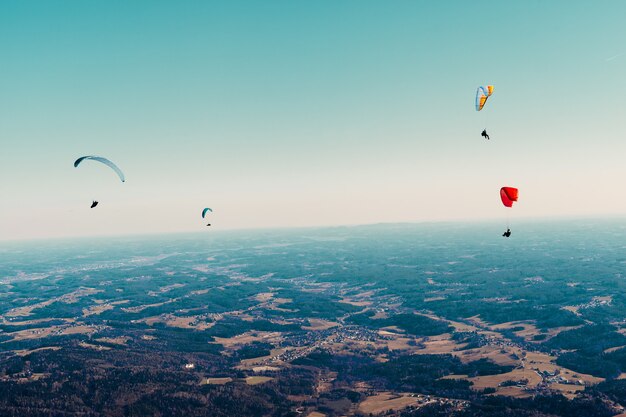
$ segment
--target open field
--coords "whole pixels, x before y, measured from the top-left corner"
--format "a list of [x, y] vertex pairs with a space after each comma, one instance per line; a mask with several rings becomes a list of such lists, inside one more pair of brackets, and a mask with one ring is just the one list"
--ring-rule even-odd
[[29, 350], [18, 350], [12, 351], [19, 356], [25, 356], [30, 355], [30, 354], [47, 350], [57, 351], [61, 349], [61, 347], [55, 346], [47, 346], [49, 347], [45, 347]]
[[413, 396], [410, 394], [397, 394], [389, 392], [382, 392], [372, 396], [368, 397], [358, 405], [358, 410], [361, 412], [367, 414], [381, 414], [386, 412], [389, 410], [401, 410], [409, 406], [419, 404], [420, 398]]
[[160, 316], [150, 317], [139, 320], [138, 321], [152, 326], [157, 323], [161, 323], [167, 326], [185, 329], [205, 330], [210, 328], [215, 325], [215, 322], [206, 322], [206, 317], [196, 316], [191, 316], [183, 317], [169, 314]]
[[18, 331], [16, 332], [8, 333], [7, 336], [13, 337], [8, 341], [19, 341], [37, 339], [49, 337], [54, 335], [57, 336], [64, 336], [80, 334], [91, 334], [97, 332], [97, 328], [94, 326], [80, 325], [62, 325], [58, 326], [51, 326], [43, 328], [37, 328]]
[[78, 345], [84, 348], [91, 349], [98, 351], [105, 351], [113, 349], [110, 347], [84, 342], [79, 342], [79, 344]]
[[214, 385], [223, 385], [233, 381], [233, 379], [229, 377], [223, 377], [221, 378], [207, 378], [202, 381], [203, 384]]
[[419, 354], [460, 354], [459, 352], [467, 345], [463, 343], [458, 343], [451, 339], [451, 334], [443, 334], [441, 335], [418, 339], [419, 347], [414, 350], [414, 353]]
[[94, 339], [95, 341], [103, 343], [113, 344], [122, 346], [126, 346], [128, 342], [132, 338], [125, 336], [114, 337], [106, 337], [98, 338]]
[[309, 326], [304, 326], [301, 328], [308, 330], [324, 330], [329, 329], [333, 327], [339, 326], [339, 323], [318, 319], [309, 319]]
[[228, 338], [215, 337], [215, 343], [220, 344], [226, 348], [231, 348], [241, 346], [255, 342], [259, 342], [263, 341], [268, 342], [272, 342], [279, 341], [282, 337], [281, 333], [277, 332], [269, 332], [256, 331], [252, 332], [247, 332], [240, 335]]
[[270, 377], [260, 376], [250, 376], [245, 378], [245, 382], [249, 385], [256, 385], [271, 381], [275, 378]]

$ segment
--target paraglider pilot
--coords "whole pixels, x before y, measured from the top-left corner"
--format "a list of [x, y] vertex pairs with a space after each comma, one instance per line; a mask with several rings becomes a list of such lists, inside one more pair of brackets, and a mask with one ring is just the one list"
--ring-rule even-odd
[[90, 208], [93, 208], [97, 206], [98, 205], [98, 201], [95, 201], [95, 199], [92, 203], [92, 204]]
[[503, 233], [502, 237], [503, 236], [504, 237], [508, 237], [506, 238], [510, 237], [511, 233], [510, 228], [507, 228], [507, 231]]
[[490, 140], [490, 138], [486, 131], [486, 129], [484, 129], [481, 134], [481, 136], [487, 139], [488, 140]]

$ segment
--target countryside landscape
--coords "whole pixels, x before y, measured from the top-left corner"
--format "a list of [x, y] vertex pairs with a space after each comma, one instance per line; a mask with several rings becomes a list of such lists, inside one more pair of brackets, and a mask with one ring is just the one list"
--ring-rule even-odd
[[1, 307], [0, 405], [5, 415], [74, 415], [97, 416], [154, 415], [167, 408], [174, 415], [201, 416], [468, 416], [489, 415], [568, 416], [622, 416], [626, 402], [626, 322], [621, 275], [626, 261], [622, 245], [626, 224], [591, 221], [585, 222], [529, 223], [523, 227], [530, 238], [503, 246], [499, 240], [482, 238], [480, 230], [494, 226], [453, 223], [372, 226], [220, 233], [212, 237], [189, 235], [3, 244], [0, 259], [3, 266]]

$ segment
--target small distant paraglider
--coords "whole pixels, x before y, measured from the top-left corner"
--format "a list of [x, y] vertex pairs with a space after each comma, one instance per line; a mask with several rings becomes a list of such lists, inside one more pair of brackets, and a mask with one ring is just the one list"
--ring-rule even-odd
[[[88, 160], [93, 160], [101, 163], [111, 168], [118, 176], [122, 182], [125, 182], [125, 178], [124, 174], [118, 166], [108, 159], [103, 157], [95, 156], [83, 156], [79, 158], [73, 163], [75, 168], [79, 166], [83, 161]], [[92, 203], [90, 208], [94, 208], [98, 205], [98, 201], [94, 200]]]
[[[212, 209], [207, 207], [202, 210], [202, 216], [203, 220], [205, 218], [207, 213], [209, 212], [213, 212], [213, 210]], [[207, 226], [211, 226], [210, 222], [209, 224], [208, 222]]]
[[[485, 105], [488, 99], [492, 94], [494, 90], [494, 85], [488, 85], [486, 86], [481, 86], [477, 89], [475, 101], [476, 111], [481, 111]], [[488, 140], [491, 140], [485, 128], [482, 132], [481, 136]]]
[[[501, 200], [504, 206], [508, 208], [512, 208], [514, 202], [518, 202], [518, 189], [513, 187], [501, 187], [500, 194]], [[508, 225], [508, 219], [507, 221], [507, 231], [503, 233], [502, 237], [507, 237], [507, 238], [511, 236], [511, 231]]]

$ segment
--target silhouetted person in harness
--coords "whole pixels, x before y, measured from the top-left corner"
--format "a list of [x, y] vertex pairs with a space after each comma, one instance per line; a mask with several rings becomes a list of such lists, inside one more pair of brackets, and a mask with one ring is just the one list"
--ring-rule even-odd
[[503, 233], [504, 234], [501, 236], [506, 237], [508, 238], [509, 236], [510, 238], [511, 232], [510, 228], [507, 228], [507, 231]]
[[93, 201], [91, 207], [89, 208], [93, 208], [97, 206], [98, 205], [98, 201]]
[[490, 140], [490, 138], [486, 131], [486, 129], [484, 129], [481, 134], [481, 136], [487, 139], [488, 140]]

